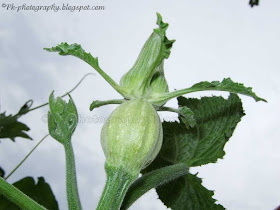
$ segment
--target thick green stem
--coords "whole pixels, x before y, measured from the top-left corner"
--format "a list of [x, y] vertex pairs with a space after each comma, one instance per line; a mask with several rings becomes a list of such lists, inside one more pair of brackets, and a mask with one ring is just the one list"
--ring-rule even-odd
[[0, 176], [0, 193], [12, 202], [19, 206], [21, 209], [26, 210], [44, 210], [47, 208], [45, 208], [29, 197], [12, 185], [10, 184], [2, 178]]
[[69, 210], [80, 210], [82, 209], [79, 197], [78, 190], [76, 175], [75, 162], [73, 150], [70, 139], [69, 142], [67, 139], [64, 144], [66, 159], [66, 182], [67, 192], [68, 206]]
[[124, 169], [120, 168], [116, 168], [108, 166], [105, 163], [105, 168], [107, 175], [107, 181], [97, 208], [96, 210], [119, 210], [121, 206], [122, 202], [129, 187], [132, 183], [137, 177], [130, 174], [125, 171]]

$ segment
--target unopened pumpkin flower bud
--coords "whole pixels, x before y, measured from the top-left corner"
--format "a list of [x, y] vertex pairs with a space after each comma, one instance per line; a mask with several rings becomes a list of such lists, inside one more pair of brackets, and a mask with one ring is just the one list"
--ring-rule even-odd
[[159, 117], [153, 106], [148, 102], [143, 99], [135, 99], [124, 103], [115, 109], [107, 120], [102, 129], [101, 138], [102, 147], [106, 157], [106, 163], [108, 167], [121, 168], [133, 176], [137, 176], [143, 168], [153, 161], [160, 149], [162, 144], [162, 125]]
[[135, 63], [131, 69], [123, 76], [120, 82], [121, 85], [129, 90], [132, 97], [145, 97], [154, 93], [163, 93], [168, 92], [168, 86], [164, 76], [163, 69], [163, 65], [164, 59], [168, 58], [170, 54], [170, 50], [175, 40], [168, 40], [166, 36], [166, 31], [168, 27], [168, 24], [163, 22], [160, 14], [156, 14], [158, 18], [157, 23], [159, 27], [155, 29], [146, 42], [143, 47]]

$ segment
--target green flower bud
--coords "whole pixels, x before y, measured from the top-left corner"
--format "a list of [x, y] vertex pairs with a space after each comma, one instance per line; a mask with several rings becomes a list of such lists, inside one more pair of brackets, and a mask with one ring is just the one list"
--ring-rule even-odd
[[125, 102], [115, 109], [107, 120], [102, 129], [101, 140], [102, 147], [106, 157], [106, 163], [108, 167], [121, 168], [125, 170], [130, 174], [134, 175], [134, 176], [139, 174], [141, 170], [151, 163], [157, 155], [162, 145], [162, 125], [159, 117], [153, 106], [148, 102], [143, 99], [136, 99]]
[[135, 63], [131, 69], [123, 76], [120, 82], [121, 86], [122, 86], [128, 89], [132, 98], [145, 97], [154, 93], [163, 93], [168, 92], [168, 86], [164, 76], [163, 69], [163, 65], [164, 59], [169, 58], [171, 48], [175, 40], [168, 40], [166, 36], [166, 31], [168, 27], [168, 24], [163, 22], [160, 14], [157, 14], [157, 23], [159, 27], [155, 29], [146, 42], [143, 47]]
[[78, 115], [76, 107], [70, 95], [69, 96], [69, 102], [67, 103], [61, 98], [59, 97], [55, 98], [53, 92], [52, 92], [49, 98], [49, 102], [50, 110], [48, 113], [48, 124], [49, 132], [52, 137], [58, 141], [63, 144], [70, 139], [73, 133], [74, 132], [78, 122]]

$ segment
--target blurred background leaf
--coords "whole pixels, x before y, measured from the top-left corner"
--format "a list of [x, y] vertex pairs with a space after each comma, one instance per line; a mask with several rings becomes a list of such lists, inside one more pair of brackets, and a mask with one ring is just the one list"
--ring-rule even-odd
[[[39, 176], [37, 184], [35, 181], [32, 177], [26, 177], [14, 183], [13, 185], [17, 188], [36, 201], [48, 209], [53, 210], [57, 210], [59, 209], [58, 204], [49, 184], [45, 182], [44, 178]], [[0, 209], [3, 210], [20, 210], [20, 208], [19, 207], [8, 200], [3, 196], [0, 196]]]

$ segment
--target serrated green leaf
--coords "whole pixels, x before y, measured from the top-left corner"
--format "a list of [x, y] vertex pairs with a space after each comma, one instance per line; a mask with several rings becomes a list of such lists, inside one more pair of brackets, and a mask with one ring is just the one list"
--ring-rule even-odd
[[[163, 144], [160, 153], [156, 158], [142, 173], [146, 174], [151, 171], [167, 166], [180, 163], [185, 163], [190, 167], [203, 165], [209, 163], [214, 163], [225, 154], [223, 150], [225, 144], [232, 134], [237, 124], [241, 119], [244, 114], [241, 101], [236, 94], [230, 94], [229, 98], [225, 99], [221, 97], [204, 97], [200, 99], [189, 99], [181, 97], [178, 100], [180, 108], [187, 107], [193, 111], [195, 117], [196, 123], [195, 127], [187, 129], [183, 122], [163, 122]], [[176, 210], [224, 209], [222, 206], [215, 204], [215, 200], [212, 198], [213, 192], [208, 190], [201, 185], [201, 180], [194, 175], [188, 174], [188, 175], [177, 179], [167, 184], [157, 188], [157, 192], [160, 198], [166, 206]]]
[[244, 115], [241, 101], [236, 94], [231, 94], [227, 100], [221, 97], [204, 97], [200, 99], [187, 99], [182, 97], [178, 98], [179, 106], [187, 106], [194, 112], [196, 123], [196, 127], [189, 129], [186, 128], [184, 123], [172, 122], [164, 122], [163, 125], [164, 140], [163, 145], [158, 157], [167, 161], [172, 164], [182, 162], [186, 163], [189, 166], [198, 166], [215, 162], [225, 154], [223, 150], [225, 144], [231, 136], [237, 124], [242, 119], [240, 118]]
[[78, 115], [76, 107], [70, 95], [69, 96], [70, 98], [68, 103], [67, 103], [62, 99], [60, 97], [56, 98], [54, 98], [54, 94], [52, 93], [49, 98], [49, 102], [50, 110], [48, 113], [48, 126], [50, 135], [57, 140], [62, 143], [65, 141], [70, 139], [77, 125], [78, 121]]
[[28, 126], [18, 121], [18, 117], [15, 115], [16, 116], [9, 115], [7, 116], [6, 117], [5, 112], [0, 114], [0, 138], [10, 138], [14, 142], [16, 137], [20, 137], [30, 139], [32, 140], [32, 138], [25, 132], [30, 130]]
[[253, 97], [256, 101], [261, 101], [268, 102], [264, 99], [259, 97], [253, 92], [251, 87], [246, 87], [241, 83], [237, 83], [233, 82], [230, 78], [226, 78], [221, 82], [217, 81], [209, 82], [206, 81], [198, 83], [189, 88], [195, 90], [191, 92], [194, 92], [198, 90], [200, 91], [203, 90], [212, 90], [227, 91], [232, 93], [241, 94]]
[[217, 201], [213, 198], [214, 192], [207, 189], [202, 185], [202, 180], [195, 175], [188, 174], [183, 177], [181, 177], [175, 180], [157, 188], [156, 190], [161, 200], [168, 207], [174, 210], [221, 210], [226, 209], [221, 205], [214, 203]]
[[49, 48], [44, 48], [44, 50], [51, 52], [58, 52], [60, 56], [61, 54], [62, 56], [71, 55], [77, 57], [88, 63], [90, 65], [95, 69], [100, 69], [97, 57], [94, 57], [90, 54], [92, 53], [86, 53], [82, 47], [81, 46], [81, 45], [75, 43], [69, 45], [68, 43], [64, 42], [63, 42], [55, 47]]
[[239, 98], [236, 94], [231, 94], [227, 100], [221, 97], [205, 97], [199, 100], [197, 99], [188, 99], [181, 97], [178, 98], [179, 106], [186, 106], [190, 108], [194, 113], [197, 124], [193, 131], [189, 131], [190, 135], [187, 134], [186, 139], [188, 142], [192, 141], [191, 145], [193, 145], [192, 154], [189, 154], [191, 158], [187, 161], [189, 166], [198, 166], [203, 165], [208, 163], [212, 163], [216, 162], [218, 158], [223, 158], [224, 154], [223, 149], [226, 143], [232, 135], [234, 130], [238, 123], [244, 115], [244, 113], [241, 100]]
[[81, 46], [81, 45], [75, 43], [70, 45], [65, 42], [62, 42], [62, 43], [56, 46], [57, 47], [48, 48], [44, 48], [44, 50], [51, 52], [58, 52], [60, 56], [61, 55], [64, 56], [71, 55], [76, 57], [79, 58], [87, 63], [97, 71], [113, 88], [122, 95], [125, 96], [127, 93], [125, 89], [121, 87], [108, 75], [101, 69], [99, 65], [98, 58], [91, 55], [91, 53], [86, 53], [82, 47]]
[[242, 94], [248, 96], [249, 96], [255, 99], [255, 101], [261, 101], [268, 102], [264, 99], [259, 97], [253, 92], [251, 87], [246, 87], [241, 83], [237, 83], [233, 82], [230, 78], [224, 78], [222, 82], [216, 81], [209, 82], [205, 81], [194, 84], [192, 87], [163, 94], [159, 95], [157, 98], [150, 99], [149, 101], [154, 104], [157, 103], [165, 103], [171, 99], [177, 97], [190, 93], [194, 92], [203, 91], [226, 91], [232, 93], [238, 94]]
[[[37, 183], [35, 183], [35, 180], [31, 177], [26, 177], [14, 183], [13, 185], [24, 193], [28, 196], [36, 201], [40, 204], [48, 209], [53, 210], [58, 210], [58, 204], [52, 191], [48, 183], [46, 183], [43, 177], [39, 177]], [[6, 210], [17, 210], [21, 209], [19, 207], [8, 200], [3, 196], [0, 195], [0, 209]]]
[[29, 100], [21, 107], [17, 114], [13, 115], [8, 115], [7, 117], [5, 112], [1, 113], [0, 114], [0, 138], [10, 138], [14, 142], [16, 137], [21, 137], [33, 140], [32, 139], [25, 131], [29, 131], [30, 130], [28, 126], [18, 121], [18, 120], [20, 117], [28, 112], [33, 103], [33, 101], [31, 100]]

